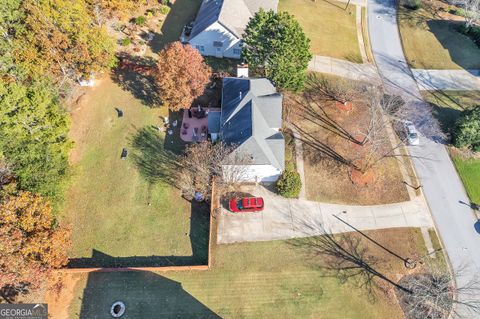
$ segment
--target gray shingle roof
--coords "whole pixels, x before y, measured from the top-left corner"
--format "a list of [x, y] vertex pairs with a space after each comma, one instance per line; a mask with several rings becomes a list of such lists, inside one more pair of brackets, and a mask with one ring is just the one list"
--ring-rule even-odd
[[249, 20], [260, 8], [277, 11], [278, 4], [278, 0], [203, 0], [192, 29], [190, 37], [192, 39], [211, 25], [217, 21], [234, 34], [238, 38], [242, 38], [242, 35]]
[[235, 152], [252, 155], [254, 164], [263, 165], [271, 165], [281, 170], [284, 170], [284, 137], [277, 129], [281, 127], [282, 119], [282, 97], [268, 79], [225, 78], [223, 82], [222, 97], [222, 105], [220, 127], [223, 142], [229, 145], [237, 145]]

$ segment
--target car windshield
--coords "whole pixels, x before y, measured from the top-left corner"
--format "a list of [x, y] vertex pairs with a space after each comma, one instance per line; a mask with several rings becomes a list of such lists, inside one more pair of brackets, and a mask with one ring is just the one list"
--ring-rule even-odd
[[409, 136], [411, 139], [416, 139], [417, 137], [417, 133], [410, 133]]
[[242, 204], [242, 200], [241, 199], [237, 201], [237, 208], [241, 210], [244, 208]]

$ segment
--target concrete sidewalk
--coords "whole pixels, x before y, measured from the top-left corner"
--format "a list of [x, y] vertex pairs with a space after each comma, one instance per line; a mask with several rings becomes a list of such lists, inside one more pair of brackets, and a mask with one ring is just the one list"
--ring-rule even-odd
[[371, 206], [355, 206], [331, 204], [295, 199], [286, 199], [268, 190], [262, 186], [250, 188], [248, 193], [263, 197], [265, 201], [265, 208], [263, 212], [238, 214], [223, 209], [218, 218], [218, 224], [217, 243], [222, 244], [238, 242], [267, 241], [322, 235], [324, 229], [333, 233], [350, 232], [354, 230], [333, 216], [336, 215], [359, 230], [371, 230], [388, 228], [411, 227], [434, 227], [429, 212], [424, 202], [420, 199], [413, 201], [385, 205]]
[[420, 90], [480, 90], [480, 70], [439, 70], [417, 69], [411, 69], [412, 73], [418, 84]]
[[329, 57], [315, 55], [308, 65], [308, 70], [311, 71], [332, 74], [351, 79], [356, 80], [370, 82], [376, 84], [381, 84], [380, 78], [374, 65], [372, 64], [362, 64], [350, 62], [345, 60], [337, 59]]

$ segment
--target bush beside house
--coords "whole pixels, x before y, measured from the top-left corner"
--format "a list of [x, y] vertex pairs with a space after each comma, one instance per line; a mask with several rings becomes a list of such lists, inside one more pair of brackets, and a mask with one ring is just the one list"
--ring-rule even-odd
[[277, 182], [277, 189], [280, 195], [287, 198], [298, 198], [302, 185], [301, 179], [299, 173], [293, 170], [285, 170]]

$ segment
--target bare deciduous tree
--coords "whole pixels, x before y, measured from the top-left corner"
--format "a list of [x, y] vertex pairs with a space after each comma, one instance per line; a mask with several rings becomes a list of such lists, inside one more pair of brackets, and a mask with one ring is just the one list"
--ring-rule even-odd
[[405, 276], [400, 280], [399, 284], [411, 292], [397, 291], [400, 303], [408, 319], [442, 319], [447, 318], [451, 315], [454, 318], [472, 318], [480, 315], [480, 281], [475, 272], [469, 272], [476, 274], [463, 285], [458, 286], [458, 279], [464, 277], [468, 272], [466, 267], [462, 267], [455, 271], [454, 275], [457, 280], [457, 285], [456, 287], [451, 273], [436, 264], [425, 264], [425, 272]]
[[[303, 141], [339, 163], [347, 165], [360, 172], [364, 173], [386, 158], [400, 155], [397, 149], [404, 145], [405, 138], [396, 139], [390, 135], [388, 129], [393, 123], [398, 131], [407, 117], [405, 103], [400, 97], [385, 95], [382, 89], [377, 87], [363, 86], [344, 81], [330, 81], [324, 77], [312, 76], [308, 79], [306, 92], [300, 97], [292, 97], [294, 115], [311, 123], [313, 127], [321, 129], [340, 137], [346, 141], [353, 143], [351, 147], [356, 147], [357, 151], [353, 155], [342, 152], [335, 143], [324, 143], [301, 127], [292, 123], [302, 135]], [[333, 114], [338, 110], [332, 110], [332, 105], [329, 101], [335, 101], [339, 102], [354, 101], [357, 108], [361, 108], [360, 112], [368, 114], [364, 119], [353, 119], [357, 121], [353, 129], [339, 122]]]
[[352, 159], [353, 167], [358, 170], [364, 173], [372, 168], [378, 163], [388, 157], [393, 157], [398, 155], [397, 149], [405, 144], [405, 138], [401, 136], [398, 140], [389, 136], [388, 127], [393, 124], [397, 132], [403, 131], [401, 126], [405, 120], [402, 110], [404, 102], [400, 97], [387, 95], [383, 94], [383, 92], [375, 89], [369, 89], [367, 92], [367, 100], [368, 122], [356, 135], [357, 139], [361, 140], [359, 152], [357, 152], [357, 156]]
[[474, 25], [474, 23], [480, 19], [480, 0], [453, 0], [452, 3], [464, 9], [465, 15], [464, 13], [465, 23], [466, 27], [469, 28]]
[[200, 192], [203, 196], [210, 194], [212, 185], [213, 178], [216, 178], [217, 186], [222, 193], [227, 190], [232, 186], [246, 179], [248, 169], [247, 165], [251, 163], [250, 155], [234, 152], [235, 147], [219, 143], [202, 142], [197, 144], [192, 144], [188, 146], [184, 155], [179, 161], [180, 168], [177, 175], [177, 184], [184, 194], [184, 196], [190, 199], [194, 196], [195, 192]]
[[[371, 254], [363, 240], [366, 237], [358, 237], [348, 233], [334, 235], [324, 229], [322, 225], [308, 223], [304, 226], [316, 233], [322, 232], [322, 236], [294, 239], [289, 242], [295, 247], [304, 250], [312, 259], [314, 265], [326, 271], [326, 275], [339, 279], [341, 283], [350, 282], [367, 294], [368, 298], [374, 302], [378, 292], [387, 293], [393, 288], [407, 319], [445, 319], [450, 317], [455, 318], [473, 318], [480, 315], [480, 278], [477, 273], [478, 270], [461, 267], [454, 272], [453, 276], [444, 265], [434, 262], [423, 262], [416, 272], [407, 274], [397, 282], [377, 269], [382, 260]], [[395, 255], [380, 243], [375, 243]], [[466, 275], [470, 276], [468, 280], [462, 280]], [[452, 278], [456, 278], [456, 283]]]

